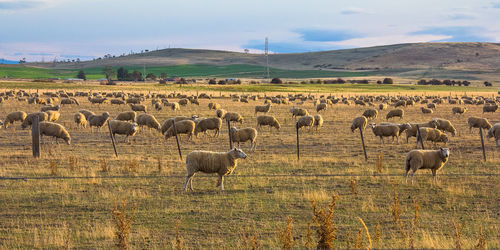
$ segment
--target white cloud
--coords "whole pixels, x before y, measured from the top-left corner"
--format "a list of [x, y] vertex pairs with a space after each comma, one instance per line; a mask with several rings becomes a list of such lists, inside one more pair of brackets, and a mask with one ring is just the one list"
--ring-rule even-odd
[[363, 14], [371, 14], [373, 13], [366, 10], [356, 7], [347, 7], [349, 8], [345, 8], [340, 11], [341, 14], [346, 15]]
[[385, 45], [403, 43], [413, 43], [426, 42], [450, 38], [450, 36], [434, 35], [390, 35], [386, 36], [368, 37], [347, 40], [338, 42], [330, 43], [334, 45], [339, 45], [349, 47], [364, 47]]

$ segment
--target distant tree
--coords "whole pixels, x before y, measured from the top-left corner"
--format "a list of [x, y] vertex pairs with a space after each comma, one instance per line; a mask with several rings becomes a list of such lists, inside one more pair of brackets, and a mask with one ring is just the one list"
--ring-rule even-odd
[[82, 70], [80, 70], [77, 75], [76, 78], [77, 78], [81, 79], [86, 80], [86, 75], [84, 71]]
[[168, 77], [166, 73], [164, 72], [163, 71], [160, 75], [160, 79], [166, 79]]
[[376, 84], [377, 83], [378, 84], [382, 84], [382, 81], [381, 80], [377, 80]]
[[117, 71], [117, 78], [120, 82], [121, 81], [129, 80], [130, 76], [129, 75], [128, 70], [122, 67], [120, 67]]
[[209, 85], [213, 85], [217, 84], [216, 80], [214, 79], [210, 79], [208, 82]]
[[146, 79], [156, 80], [157, 76], [153, 73], [149, 73], [146, 75]]
[[111, 78], [115, 73], [115, 72], [112, 67], [113, 66], [105, 66], [103, 70], [103, 74], [104, 74], [108, 82], [108, 83], [112, 81]]
[[136, 81], [141, 81], [143, 80], [142, 73], [140, 71], [136, 70], [134, 70], [130, 75], [131, 80]]
[[282, 84], [282, 80], [279, 78], [273, 78], [271, 81], [271, 83], [278, 84]]
[[483, 83], [485, 85], [483, 86], [490, 87], [492, 86], [492, 83], [486, 81]]
[[219, 80], [217, 84], [220, 85], [225, 85], [226, 83], [226, 81], [224, 80]]
[[23, 59], [19, 60], [19, 64], [27, 63], [26, 62], [26, 58], [21, 58]]
[[381, 83], [386, 84], [393, 84], [393, 79], [391, 78], [384, 78], [383, 82]]

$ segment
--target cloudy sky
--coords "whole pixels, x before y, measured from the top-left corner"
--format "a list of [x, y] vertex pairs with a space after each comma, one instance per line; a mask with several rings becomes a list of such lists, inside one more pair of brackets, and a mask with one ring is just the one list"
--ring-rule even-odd
[[500, 1], [466, 0], [306, 0], [254, 0], [250, 1], [236, 0], [83, 0], [0, 0], [0, 58], [16, 60], [26, 57], [29, 61], [63, 59], [89, 59], [107, 54], [119, 55], [125, 53], [166, 48], [197, 48], [242, 51], [247, 49], [258, 54], [263, 50], [265, 37], [269, 37], [269, 50], [276, 53], [304, 52], [402, 43], [439, 41], [460, 42], [500, 42]]

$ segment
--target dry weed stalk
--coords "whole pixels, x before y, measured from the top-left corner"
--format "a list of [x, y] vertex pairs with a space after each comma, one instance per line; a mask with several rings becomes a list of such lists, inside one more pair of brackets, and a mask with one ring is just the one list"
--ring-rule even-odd
[[358, 194], [357, 185], [357, 183], [353, 176], [351, 176], [350, 183], [351, 194]]
[[378, 222], [375, 228], [375, 240], [378, 248], [379, 247], [380, 249], [381, 243], [381, 232], [380, 225]]
[[462, 226], [460, 223], [456, 222], [453, 223], [454, 231], [455, 245], [455, 249], [462, 249], [463, 245], [462, 236]]
[[362, 231], [364, 230], [360, 229], [359, 228], [358, 232], [355, 237], [354, 246], [355, 249], [362, 249], [363, 247], [363, 235]]
[[318, 229], [316, 229], [319, 240], [318, 239], [317, 249], [333, 249], [334, 239], [335, 241], [335, 235], [337, 228], [333, 222], [334, 215], [336, 202], [339, 197], [333, 193], [332, 200], [328, 207], [328, 211], [326, 212], [322, 209], [318, 209], [315, 201], [312, 202], [313, 212], [313, 219]]
[[128, 161], [127, 170], [129, 173], [133, 173], [137, 174], [138, 172], [139, 167], [138, 163], [136, 159], [132, 159]]
[[100, 160], [101, 162], [101, 171], [104, 172], [109, 172], [110, 170], [110, 166], [108, 164], [106, 159], [102, 159]]
[[127, 204], [125, 198], [121, 203], [120, 208], [115, 201], [114, 207], [112, 211], [112, 214], [116, 229], [115, 235], [117, 240], [116, 245], [119, 249], [128, 249], [129, 245], [130, 233], [135, 214], [137, 206], [135, 202], [132, 209], [132, 211], [128, 217], [126, 210], [127, 210]]
[[313, 240], [312, 235], [311, 224], [312, 223], [308, 222], [307, 229], [306, 237], [306, 241], [305, 245], [306, 249], [311, 249]]
[[157, 160], [157, 165], [158, 173], [160, 173], [161, 174], [163, 169], [162, 162], [162, 158], [159, 154], [156, 158]]
[[68, 161], [70, 168], [71, 171], [76, 171], [74, 170], [78, 169], [78, 158], [75, 157], [77, 156], [71, 155], [73, 156], [69, 156]]
[[380, 152], [377, 158], [377, 162], [376, 167], [377, 173], [382, 173], [383, 161], [383, 152]]
[[358, 217], [358, 218], [362, 225], [364, 229], [368, 242], [368, 248], [371, 248], [372, 247], [372, 243], [370, 234], [368, 228], [365, 223], [362, 219], [363, 218]]
[[350, 230], [347, 230], [346, 237], [346, 247], [347, 249], [351, 249], [352, 248], [351, 243], [351, 239]]
[[283, 230], [279, 230], [280, 232], [280, 239], [282, 247], [282, 249], [286, 249], [288, 250], [292, 249], [294, 244], [293, 233], [293, 220], [291, 217], [287, 216], [287, 221], [286, 226]]
[[178, 220], [176, 224], [176, 230], [175, 235], [176, 233], [175, 248], [176, 250], [180, 250], [185, 249], [184, 240], [180, 233], [180, 229], [179, 231], [180, 225], [180, 220]]
[[394, 222], [397, 223], [399, 222], [399, 218], [402, 212], [399, 202], [398, 196], [397, 193], [397, 188], [395, 184], [393, 183], [394, 192], [393, 195], [393, 203], [391, 207], [391, 211], [392, 213]]
[[478, 242], [476, 246], [474, 246], [478, 249], [487, 249], [487, 246], [485, 237], [483, 232], [483, 228], [481, 226], [480, 229], [479, 235], [478, 239]]
[[260, 245], [258, 241], [258, 238], [256, 234], [255, 233], [252, 235], [241, 234], [242, 244], [243, 242], [243, 248], [248, 249], [256, 250], [259, 249]]
[[50, 166], [50, 171], [52, 176], [57, 176], [58, 174], [58, 167], [55, 161], [56, 160], [51, 160], [50, 163], [49, 168]]

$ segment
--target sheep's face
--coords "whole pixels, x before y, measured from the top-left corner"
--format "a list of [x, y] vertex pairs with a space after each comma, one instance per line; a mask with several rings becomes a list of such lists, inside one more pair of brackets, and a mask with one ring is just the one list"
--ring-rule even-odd
[[374, 123], [370, 123], [369, 126], [371, 128], [373, 128], [377, 125]]
[[445, 143], [449, 142], [448, 136], [446, 134], [442, 134], [438, 140], [439, 142], [443, 142]]
[[445, 158], [449, 157], [450, 153], [450, 152], [449, 148], [440, 148], [441, 154], [444, 158]]
[[231, 154], [234, 159], [239, 159], [237, 158], [245, 159], [247, 156], [242, 150], [235, 148], [231, 150]]

